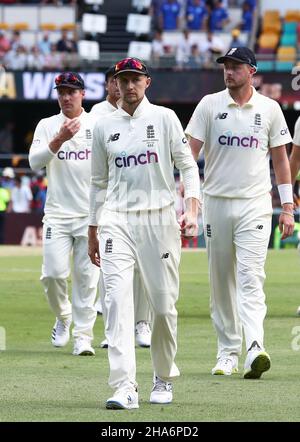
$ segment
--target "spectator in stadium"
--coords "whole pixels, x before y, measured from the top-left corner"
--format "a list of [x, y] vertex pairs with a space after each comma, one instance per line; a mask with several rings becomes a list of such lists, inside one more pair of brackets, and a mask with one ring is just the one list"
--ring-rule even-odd
[[224, 8], [222, 0], [217, 0], [214, 4], [214, 8], [211, 10], [210, 15], [208, 21], [208, 26], [209, 30], [213, 32], [218, 31], [222, 31], [226, 25], [230, 22], [229, 15], [227, 9]]
[[160, 11], [160, 18], [159, 22], [160, 24], [160, 28], [165, 31], [175, 30], [179, 29], [179, 19], [181, 10], [181, 6], [177, 0], [164, 0], [161, 6]]
[[[58, 94], [58, 103], [62, 112], [51, 117], [43, 119], [37, 124], [29, 154], [29, 163], [34, 172], [46, 167], [48, 183], [47, 196], [43, 221], [43, 263], [41, 280], [50, 306], [56, 317], [56, 321], [52, 331], [52, 344], [56, 347], [64, 347], [70, 339], [70, 328], [73, 316], [74, 327], [72, 332], [74, 340], [73, 355], [95, 355], [94, 350], [91, 345], [93, 337], [93, 328], [96, 317], [95, 303], [99, 274], [98, 269], [90, 263], [87, 253], [89, 190], [91, 159], [91, 150], [94, 124], [95, 120], [83, 110], [82, 103], [85, 93], [85, 86], [82, 77], [74, 72], [63, 72], [55, 78], [55, 88]], [[74, 268], [72, 286], [72, 306], [68, 297], [68, 279], [70, 272], [70, 255], [72, 251]]]
[[212, 370], [212, 375], [230, 375], [238, 371], [238, 357], [241, 353], [243, 332], [245, 337], [247, 353], [244, 368], [244, 378], [258, 378], [270, 368], [270, 358], [264, 349], [264, 334], [263, 323], [266, 312], [265, 297], [263, 290], [263, 283], [265, 278], [264, 267], [271, 230], [272, 208], [270, 192], [271, 188], [269, 157], [270, 151], [281, 200], [282, 209], [279, 219], [279, 224], [283, 239], [293, 234], [294, 225], [292, 189], [289, 164], [285, 146], [291, 139], [282, 111], [277, 102], [261, 95], [252, 86], [252, 78], [258, 68], [254, 53], [246, 47], [230, 49], [224, 56], [217, 59], [218, 63], [224, 64], [224, 79], [227, 89], [204, 97], [196, 108], [186, 130], [196, 160], [204, 144], [205, 170], [203, 213], [206, 241], [208, 253], [211, 294], [211, 314], [218, 338], [217, 364]]
[[188, 30], [184, 30], [178, 43], [176, 49], [176, 66], [177, 68], [181, 68], [188, 63], [190, 55], [191, 55], [191, 47], [192, 45], [190, 35], [190, 31]]
[[72, 54], [73, 53], [77, 53], [77, 45], [76, 41], [72, 38], [69, 37], [67, 29], [62, 31], [61, 39], [59, 39], [56, 46], [58, 52], [63, 52]]
[[[106, 322], [106, 332], [110, 370], [109, 384], [115, 391], [114, 395], [106, 401], [106, 407], [110, 409], [125, 409], [138, 408], [138, 400], [134, 341], [133, 284], [134, 265], [139, 269], [154, 314], [151, 344], [151, 353], [154, 370], [154, 383], [149, 402], [163, 404], [172, 402], [172, 379], [180, 374], [174, 362], [176, 351], [177, 312], [175, 307], [179, 286], [180, 234], [174, 206], [175, 192], [174, 165], [182, 171], [187, 209], [181, 220], [185, 222], [186, 235], [197, 236], [197, 218], [199, 191], [198, 169], [193, 159], [179, 121], [174, 112], [167, 108], [151, 105], [144, 94], [151, 82], [147, 66], [135, 58], [126, 58], [115, 65], [115, 74], [121, 97], [120, 108], [104, 118], [95, 126], [92, 154], [92, 171], [90, 200], [89, 254], [93, 264], [100, 266], [100, 256], [105, 286]], [[98, 242], [97, 236], [98, 224], [100, 237]]]
[[10, 192], [14, 186], [14, 181], [15, 175], [14, 171], [12, 167], [5, 167], [2, 172], [2, 187], [8, 189]]
[[63, 65], [63, 61], [64, 55], [62, 52], [57, 52], [57, 47], [55, 43], [51, 43], [50, 49], [50, 53], [44, 57], [44, 68], [47, 69], [62, 69]]
[[240, 28], [242, 31], [249, 32], [252, 30], [253, 16], [254, 12], [251, 8], [251, 5], [249, 4], [250, 3], [246, 1], [243, 3], [242, 16], [242, 21], [240, 25]]
[[8, 69], [15, 70], [25, 70], [27, 63], [27, 51], [25, 47], [21, 45], [18, 45], [16, 49], [12, 49], [6, 53], [3, 60], [6, 68]]
[[46, 199], [46, 195], [47, 187], [44, 179], [44, 175], [43, 171], [38, 171], [35, 177], [34, 176], [32, 180], [30, 186], [33, 198], [32, 197], [31, 208], [32, 212], [37, 213], [43, 213]]
[[204, 66], [207, 67], [211, 67], [213, 63], [216, 56], [221, 54], [224, 50], [224, 44], [221, 38], [215, 35], [210, 31], [207, 31], [206, 35], [206, 39], [199, 42], [199, 47], [200, 55], [203, 61]]
[[197, 44], [193, 43], [191, 47], [191, 51], [187, 61], [184, 65], [185, 68], [192, 69], [199, 69], [202, 65], [203, 60], [200, 54], [199, 48]]
[[17, 51], [17, 49], [19, 46], [23, 46], [22, 42], [21, 41], [21, 36], [20, 31], [14, 31], [12, 37], [11, 41], [10, 42], [10, 46], [12, 51]]
[[49, 37], [49, 33], [47, 32], [45, 32], [42, 37], [42, 39], [38, 42], [38, 46], [41, 53], [45, 56], [49, 55], [51, 51], [51, 43]]
[[[151, 320], [151, 314], [147, 298], [146, 299], [145, 290], [142, 284], [139, 272], [135, 268], [134, 281], [134, 292], [135, 328], [135, 336], [137, 344], [142, 347], [150, 347], [151, 343], [151, 330], [150, 326]], [[120, 98], [120, 95], [114, 75], [116, 67], [112, 66], [105, 72], [105, 86], [107, 93], [106, 100], [103, 101], [94, 105], [91, 110], [91, 114], [95, 115], [98, 119], [112, 112], [116, 111], [117, 107], [117, 102]], [[101, 269], [100, 272], [99, 287], [100, 295], [96, 303], [97, 312], [105, 314], [104, 291], [104, 284]], [[103, 349], [108, 347], [106, 338], [100, 345]]]
[[0, 30], [0, 61], [4, 55], [10, 50], [10, 42], [8, 38], [6, 36], [4, 32]]
[[240, 34], [240, 30], [238, 29], [233, 29], [231, 32], [232, 38], [231, 42], [229, 46], [232, 47], [240, 47], [244, 46], [244, 44], [239, 38]]
[[32, 194], [30, 188], [26, 185], [22, 185], [22, 181], [20, 176], [15, 176], [15, 184], [11, 192], [11, 198], [8, 210], [9, 212], [20, 213], [30, 213], [30, 206], [32, 199]]
[[208, 15], [208, 11], [204, 1], [202, 0], [193, 0], [187, 5], [186, 12], [186, 21], [187, 27], [189, 30], [198, 31], [204, 29], [206, 29], [206, 24]]
[[40, 52], [39, 48], [35, 44], [30, 50], [27, 55], [27, 59], [26, 63], [27, 65], [27, 69], [34, 70], [43, 70], [45, 63], [45, 59], [44, 55]]
[[163, 34], [161, 30], [156, 30], [152, 42], [152, 56], [153, 60], [158, 61], [160, 58], [161, 57], [165, 55], [165, 52], [163, 40]]

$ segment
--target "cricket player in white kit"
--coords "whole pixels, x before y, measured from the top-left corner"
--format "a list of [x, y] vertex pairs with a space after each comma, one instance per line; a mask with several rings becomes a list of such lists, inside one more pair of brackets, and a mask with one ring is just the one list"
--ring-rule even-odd
[[[52, 332], [52, 344], [57, 347], [65, 346], [70, 338], [70, 326], [73, 318], [74, 355], [95, 355], [91, 344], [93, 337], [93, 328], [96, 317], [95, 301], [99, 274], [99, 270], [91, 264], [88, 255], [88, 230], [89, 190], [91, 171], [91, 157], [92, 139], [95, 119], [87, 114], [81, 106], [84, 95], [84, 83], [82, 78], [74, 72], [67, 72], [59, 75], [55, 81], [61, 113], [41, 120], [36, 128], [29, 154], [30, 167], [36, 171], [46, 166], [48, 182], [47, 196], [43, 221], [43, 262], [41, 279], [49, 304], [57, 319]], [[74, 268], [72, 286], [72, 306], [69, 300], [67, 279], [70, 273], [70, 254], [73, 250]]]
[[[295, 185], [296, 180], [300, 170], [300, 117], [298, 117], [294, 129], [293, 142], [292, 153], [291, 151], [290, 161], [291, 175], [292, 185]], [[300, 306], [298, 306], [297, 311], [297, 315], [300, 316]], [[300, 251], [299, 247], [298, 245], [298, 250]]]
[[220, 57], [217, 62], [224, 63], [224, 78], [227, 89], [204, 97], [197, 106], [186, 129], [195, 160], [203, 145], [205, 162], [204, 181], [204, 205], [203, 209], [204, 225], [208, 253], [211, 297], [211, 314], [218, 338], [217, 363], [211, 373], [215, 375], [230, 375], [238, 371], [238, 358], [242, 349], [242, 332], [245, 337], [247, 355], [244, 367], [244, 378], [259, 378], [263, 372], [270, 368], [270, 358], [264, 349], [264, 336], [263, 323], [266, 313], [265, 295], [263, 291], [263, 285], [265, 277], [264, 268], [271, 229], [272, 206], [270, 192], [271, 188], [269, 160], [271, 155], [282, 205], [279, 224], [283, 239], [293, 233], [294, 223], [292, 190], [289, 164], [285, 144], [290, 142], [291, 138], [282, 112], [277, 102], [261, 95], [252, 87], [252, 77], [256, 71], [256, 60], [253, 52], [245, 47], [230, 49], [224, 57]]
[[[135, 268], [134, 279], [134, 291], [135, 327], [135, 335], [136, 343], [141, 347], [150, 347], [151, 341], [151, 330], [150, 326], [151, 320], [151, 311], [146, 297], [145, 290], [141, 282], [139, 272]], [[91, 112], [97, 119], [117, 110], [117, 102], [120, 97], [120, 95], [114, 75], [115, 72], [114, 65], [105, 72], [106, 89], [107, 93], [106, 100], [96, 104], [92, 107]], [[104, 288], [101, 268], [99, 281], [100, 289], [100, 295], [96, 303], [96, 308], [99, 313], [105, 312], [105, 306], [101, 304], [104, 299]], [[100, 347], [104, 348], [108, 348], [107, 340], [105, 339], [101, 342]]]
[[[115, 391], [114, 395], [106, 401], [106, 407], [110, 409], [138, 408], [134, 338], [133, 276], [134, 266], [138, 267], [153, 313], [153, 323], [151, 345], [151, 354], [154, 371], [154, 384], [150, 397], [150, 403], [170, 403], [172, 399], [172, 379], [180, 374], [174, 361], [177, 348], [177, 312], [175, 306], [179, 292], [180, 229], [174, 209], [175, 195], [174, 164], [182, 173], [185, 185], [186, 211], [181, 220], [185, 224], [186, 234], [193, 236], [197, 234], [197, 216], [199, 200], [199, 182], [198, 169], [178, 119], [172, 110], [150, 104], [145, 95], [151, 80], [146, 66], [137, 59], [126, 58], [115, 65], [115, 74], [121, 97], [120, 108], [95, 125], [92, 153], [92, 171], [90, 205], [89, 254], [93, 263], [101, 263], [105, 286], [106, 326], [110, 372], [109, 384]], [[98, 223], [100, 240], [98, 244], [97, 233]], [[97, 220], [99, 209], [101, 217]]]

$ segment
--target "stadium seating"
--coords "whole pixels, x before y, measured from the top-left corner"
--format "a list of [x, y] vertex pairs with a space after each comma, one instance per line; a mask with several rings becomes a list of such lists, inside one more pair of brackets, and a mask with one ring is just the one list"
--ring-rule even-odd
[[284, 17], [284, 21], [287, 22], [296, 22], [300, 21], [300, 10], [287, 10]]

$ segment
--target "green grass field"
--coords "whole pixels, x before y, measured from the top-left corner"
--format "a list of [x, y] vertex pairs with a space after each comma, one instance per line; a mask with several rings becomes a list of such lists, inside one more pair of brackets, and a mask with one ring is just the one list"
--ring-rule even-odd
[[[138, 410], [111, 411], [105, 409], [105, 401], [112, 393], [107, 384], [108, 368], [106, 350], [97, 348], [95, 357], [76, 357], [71, 355], [72, 343], [61, 349], [55, 349], [50, 342], [50, 334], [54, 319], [45, 300], [39, 279], [41, 260], [40, 250], [1, 247], [0, 252], [0, 327], [6, 331], [6, 351], [0, 351], [0, 421], [20, 422], [25, 421], [166, 422], [237, 421], [299, 421], [300, 389], [299, 363], [300, 353], [300, 319], [295, 313], [300, 301], [300, 261], [296, 250], [269, 251], [266, 269], [267, 277], [265, 288], [268, 310], [265, 326], [265, 345], [272, 358], [272, 368], [259, 380], [243, 380], [242, 375], [244, 356], [240, 360], [240, 374], [228, 377], [211, 376], [210, 371], [215, 362], [216, 339], [209, 315], [209, 291], [206, 256], [204, 252], [183, 253], [181, 268], [181, 295], [178, 303], [179, 321], [177, 362], [182, 375], [175, 383], [173, 404], [168, 406], [152, 405], [148, 403], [152, 380], [152, 373], [149, 350], [136, 348], [137, 359], [140, 406]], [[102, 317], [98, 317], [95, 327], [95, 346], [103, 339]]]

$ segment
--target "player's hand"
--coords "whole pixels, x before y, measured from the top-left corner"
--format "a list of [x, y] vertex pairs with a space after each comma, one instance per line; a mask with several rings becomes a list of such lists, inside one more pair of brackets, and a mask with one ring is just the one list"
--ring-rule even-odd
[[100, 258], [99, 245], [99, 241], [97, 235], [97, 227], [93, 226], [89, 226], [88, 237], [88, 254], [92, 263], [98, 267], [100, 267]]
[[282, 235], [281, 234], [281, 239], [283, 240], [290, 236], [292, 236], [294, 231], [294, 223], [293, 204], [284, 204], [283, 206], [283, 210], [280, 215], [279, 218], [279, 229]]
[[179, 219], [179, 222], [181, 229], [182, 236], [185, 238], [192, 238], [197, 236], [198, 234], [198, 224], [197, 217], [194, 213], [190, 211], [186, 211]]
[[58, 136], [64, 142], [71, 139], [79, 130], [80, 128], [80, 121], [78, 117], [71, 119], [66, 119], [62, 126], [61, 127]]

